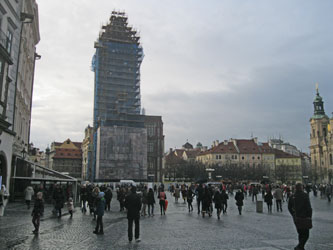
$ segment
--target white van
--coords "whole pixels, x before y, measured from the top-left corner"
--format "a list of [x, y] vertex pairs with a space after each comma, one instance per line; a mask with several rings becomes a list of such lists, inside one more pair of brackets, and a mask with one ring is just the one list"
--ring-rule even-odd
[[129, 185], [136, 186], [136, 183], [132, 180], [120, 180], [120, 185], [124, 184]]

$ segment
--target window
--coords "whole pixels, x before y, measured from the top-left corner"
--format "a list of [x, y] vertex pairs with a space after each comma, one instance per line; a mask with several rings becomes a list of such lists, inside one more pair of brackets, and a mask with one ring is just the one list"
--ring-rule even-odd
[[1, 57], [0, 59], [0, 97], [2, 97], [2, 92], [4, 77], [4, 68], [5, 64], [3, 60], [2, 59]]
[[260, 157], [258, 155], [258, 160], [260, 160]]
[[237, 159], [237, 155], [236, 156], [235, 154], [234, 159]]
[[256, 159], [254, 158], [256, 157], [252, 156], [252, 160]]
[[148, 125], [147, 126], [147, 132], [148, 136], [151, 136], [149, 137], [154, 136], [155, 136], [155, 124], [150, 124]]
[[330, 156], [330, 165], [333, 165], [333, 157], [331, 153]]
[[242, 156], [242, 160], [244, 160], [244, 156]]
[[148, 144], [148, 152], [154, 152], [154, 144], [150, 142]]
[[13, 33], [9, 30], [7, 31], [6, 44], [6, 49], [9, 54], [11, 53], [12, 43], [13, 37]]

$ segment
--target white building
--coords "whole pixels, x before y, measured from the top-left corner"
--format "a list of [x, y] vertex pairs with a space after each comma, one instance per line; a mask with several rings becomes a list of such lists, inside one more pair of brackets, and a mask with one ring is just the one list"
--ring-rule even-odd
[[301, 153], [297, 148], [296, 146], [292, 145], [291, 144], [280, 139], [270, 139], [269, 142], [269, 144], [271, 147], [282, 151], [295, 156], [300, 156], [301, 154]]
[[[38, 9], [35, 0], [6, 0], [0, 2], [0, 98], [0, 174], [2, 182], [8, 187], [10, 183], [10, 176], [12, 172], [12, 166], [17, 166], [18, 161], [22, 156], [22, 149], [27, 149], [29, 142], [29, 129], [31, 113], [31, 102], [33, 82], [35, 46], [39, 39], [38, 16]], [[20, 143], [20, 148], [14, 147], [14, 140]]]

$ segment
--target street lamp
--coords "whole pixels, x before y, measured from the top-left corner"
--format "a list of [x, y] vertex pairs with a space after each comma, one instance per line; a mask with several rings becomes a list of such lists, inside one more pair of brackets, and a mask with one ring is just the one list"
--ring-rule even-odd
[[23, 161], [25, 158], [25, 156], [27, 152], [26, 151], [24, 147], [22, 151], [21, 150]]

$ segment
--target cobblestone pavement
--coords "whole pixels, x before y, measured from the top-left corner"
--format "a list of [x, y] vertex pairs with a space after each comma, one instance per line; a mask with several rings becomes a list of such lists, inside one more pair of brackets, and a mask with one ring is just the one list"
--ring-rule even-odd
[[[112, 211], [105, 214], [104, 219], [104, 235], [96, 235], [92, 233], [96, 224], [90, 215], [84, 215], [77, 209], [72, 219], [65, 213], [61, 219], [51, 217], [52, 206], [46, 206], [44, 217], [41, 222], [40, 234], [36, 236], [32, 234], [33, 228], [30, 213], [22, 203], [10, 203], [4, 217], [0, 217], [0, 249], [32, 249], [36, 250], [55, 249], [135, 249], [139, 250], [144, 249], [191, 249], [262, 250], [281, 250], [292, 249], [297, 243], [297, 234], [285, 202], [283, 205], [284, 211], [279, 213], [273, 210], [273, 214], [268, 214], [264, 205], [264, 213], [255, 213], [255, 205], [249, 197], [245, 202], [243, 215], [239, 215], [232, 196], [229, 200], [228, 214], [222, 216], [220, 221], [216, 219], [216, 214], [211, 217], [203, 218], [197, 214], [196, 203], [194, 202], [194, 213], [188, 213], [186, 206], [181, 202], [176, 205], [168, 192], [169, 206], [166, 216], [160, 216], [157, 205], [154, 217], [142, 217], [140, 222], [141, 228], [140, 232], [142, 241], [138, 243], [128, 243], [127, 234], [127, 223], [126, 214], [119, 211], [119, 206], [116, 200], [112, 201]], [[333, 249], [333, 205], [318, 197], [311, 197], [313, 209], [313, 221], [314, 227], [311, 231], [309, 240], [306, 249], [317, 250]]]

